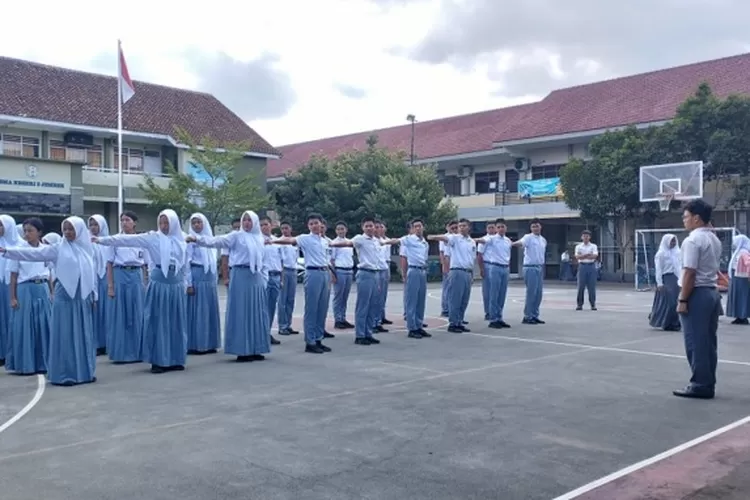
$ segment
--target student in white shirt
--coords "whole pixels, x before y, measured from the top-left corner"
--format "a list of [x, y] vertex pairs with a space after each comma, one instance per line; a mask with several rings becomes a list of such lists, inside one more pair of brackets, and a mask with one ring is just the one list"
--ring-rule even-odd
[[[488, 321], [490, 320], [490, 314], [489, 307], [490, 297], [489, 299], [490, 291], [489, 280], [487, 279], [488, 273], [488, 269], [484, 262], [483, 255], [485, 242], [482, 240], [477, 242], [477, 262], [482, 280], [482, 294], [484, 313], [484, 319]], [[494, 220], [486, 223], [486, 236], [494, 236], [497, 232]]]
[[[228, 263], [229, 261], [229, 250], [224, 248], [220, 250], [221, 261], [220, 265], [221, 273], [225, 286], [229, 286], [229, 275], [230, 268]], [[239, 231], [241, 224], [241, 219], [234, 219], [231, 224], [232, 228], [232, 231]]]
[[465, 326], [465, 314], [470, 298], [471, 288], [473, 281], [473, 274], [476, 258], [476, 243], [469, 235], [471, 223], [466, 219], [460, 219], [458, 224], [459, 234], [439, 235], [428, 236], [429, 240], [445, 242], [450, 254], [450, 260], [449, 277], [451, 289], [449, 307], [449, 324], [448, 331], [454, 333], [470, 332]]
[[[269, 333], [273, 324], [273, 320], [277, 313], [278, 301], [282, 284], [282, 272], [283, 268], [282, 257], [282, 247], [275, 245], [265, 245], [264, 250], [264, 264], [268, 273], [268, 280], [266, 284], [269, 327]], [[268, 216], [264, 216], [259, 219], [261, 230], [264, 242], [272, 242], [274, 238], [271, 233], [272, 229], [272, 221]], [[270, 341], [272, 345], [278, 345], [282, 342], [270, 335]]]
[[727, 300], [727, 316], [735, 318], [731, 324], [744, 325], [749, 325], [748, 317], [750, 313], [750, 238], [744, 235], [738, 235], [733, 238], [733, 252], [729, 267], [730, 282]]
[[591, 232], [588, 230], [584, 230], [581, 235], [582, 242], [576, 245], [574, 255], [574, 257], [578, 263], [577, 286], [577, 305], [576, 310], [582, 310], [584, 301], [584, 292], [588, 290], [588, 297], [592, 312], [596, 310], [596, 289], [598, 270], [597, 272], [596, 263], [599, 256], [597, 245], [591, 242]]
[[384, 243], [381, 249], [380, 278], [380, 292], [377, 294], [380, 301], [380, 313], [376, 318], [377, 323], [374, 327], [376, 332], [381, 333], [389, 331], [381, 325], [388, 325], [393, 323], [386, 316], [386, 311], [390, 278], [391, 250], [391, 245], [384, 242], [390, 239], [386, 235], [387, 227], [383, 221], [375, 220], [375, 236], [379, 238]]
[[650, 326], [668, 331], [680, 331], [681, 327], [679, 316], [676, 310], [678, 297], [680, 292], [679, 277], [682, 267], [681, 263], [680, 248], [677, 238], [674, 234], [665, 234], [662, 238], [659, 248], [654, 257], [655, 277], [657, 286], [649, 319]]
[[[278, 300], [277, 323], [279, 335], [289, 336], [300, 332], [292, 328], [292, 322], [295, 305], [298, 269], [299, 249], [297, 246], [289, 245], [284, 245], [280, 247], [283, 267], [282, 276], [282, 285]], [[292, 238], [292, 224], [286, 221], [282, 221], [280, 225], [281, 237], [286, 238]]]
[[[346, 317], [348, 301], [353, 281], [354, 271], [354, 249], [346, 247], [337, 247], [331, 246], [331, 264], [336, 276], [336, 280], [333, 286], [334, 295], [333, 300], [333, 308], [335, 324], [333, 328], [342, 329], [347, 329], [354, 328], [354, 325], [347, 321]], [[348, 227], [345, 222], [340, 221], [336, 223], [335, 229], [337, 236], [332, 242], [337, 242], [348, 241], [347, 237]]]
[[[188, 354], [195, 355], [213, 354], [217, 352], [221, 344], [220, 312], [217, 285], [217, 250], [210, 248], [203, 248], [193, 243], [189, 243], [186, 250], [189, 267], [186, 271], [187, 287], [187, 299], [186, 303], [187, 317], [187, 344]], [[196, 238], [203, 237], [213, 238], [213, 231], [209, 221], [204, 214], [199, 212], [191, 215], [189, 221], [189, 235]]]
[[503, 316], [504, 305], [506, 301], [509, 278], [509, 266], [511, 255], [512, 242], [506, 235], [507, 228], [504, 219], [498, 219], [494, 224], [496, 234], [486, 236], [476, 240], [479, 245], [478, 250], [481, 254], [485, 268], [484, 277], [488, 287], [489, 327], [497, 329], [502, 328], [510, 328], [509, 324], [504, 321]]
[[543, 286], [545, 259], [547, 240], [541, 235], [542, 225], [540, 219], [531, 219], [530, 226], [531, 233], [525, 235], [519, 240], [513, 243], [513, 246], [519, 246], [524, 248], [523, 265], [523, 275], [526, 287], [526, 291], [523, 324], [545, 324], [539, 317], [541, 304], [543, 296]]
[[[450, 289], [450, 249], [445, 242], [441, 241], [439, 243], [439, 252], [442, 275], [441, 292], [441, 316], [447, 318], [449, 315]], [[454, 220], [447, 223], [445, 236], [458, 233], [458, 221]]]
[[331, 248], [356, 248], [359, 262], [356, 282], [357, 294], [355, 309], [355, 343], [359, 345], [375, 345], [381, 342], [373, 336], [381, 308], [378, 298], [380, 283], [380, 273], [382, 265], [382, 253], [383, 241], [375, 235], [375, 220], [370, 217], [365, 217], [362, 222], [362, 228], [363, 234], [356, 236], [349, 240], [347, 239], [331, 242]]

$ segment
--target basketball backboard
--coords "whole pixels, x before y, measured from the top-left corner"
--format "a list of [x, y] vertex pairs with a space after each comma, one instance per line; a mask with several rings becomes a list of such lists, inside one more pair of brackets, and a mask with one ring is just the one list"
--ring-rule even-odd
[[703, 161], [698, 161], [645, 166], [640, 168], [640, 202], [662, 202], [666, 196], [672, 196], [674, 200], [689, 200], [703, 197]]

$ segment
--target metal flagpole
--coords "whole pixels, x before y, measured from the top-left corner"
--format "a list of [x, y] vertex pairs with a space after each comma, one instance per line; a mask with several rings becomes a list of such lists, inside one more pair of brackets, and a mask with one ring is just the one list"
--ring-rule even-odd
[[118, 123], [117, 127], [118, 153], [118, 214], [118, 221], [124, 210], [124, 195], [122, 157], [122, 72], [122, 61], [121, 42], [118, 38], [117, 65], [117, 72], [118, 76], [117, 81], [117, 115]]

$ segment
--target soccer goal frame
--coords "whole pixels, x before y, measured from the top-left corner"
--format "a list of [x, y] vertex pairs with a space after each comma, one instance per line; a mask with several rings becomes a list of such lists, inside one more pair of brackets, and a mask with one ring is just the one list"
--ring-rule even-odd
[[[676, 234], [680, 245], [688, 233], [684, 228], [666, 228], [662, 229], [636, 229], [634, 243], [634, 259], [635, 291], [651, 291], [656, 284], [655, 279], [652, 275], [654, 270], [653, 260], [655, 254], [658, 250], [662, 235], [668, 234]], [[722, 242], [722, 254], [720, 266], [722, 270], [729, 265], [732, 253], [732, 240], [739, 232], [736, 227], [722, 227], [713, 229]]]

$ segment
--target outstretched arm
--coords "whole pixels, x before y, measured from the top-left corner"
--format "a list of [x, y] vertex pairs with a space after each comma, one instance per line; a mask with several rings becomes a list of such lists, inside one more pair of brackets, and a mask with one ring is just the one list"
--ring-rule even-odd
[[91, 241], [104, 246], [131, 248], [149, 248], [155, 235], [154, 231], [149, 233], [131, 234], [119, 234], [103, 237], [92, 237]]
[[328, 244], [332, 248], [343, 248], [347, 247], [352, 248], [354, 247], [354, 243], [350, 240], [347, 240], [343, 241], [333, 241]]
[[184, 240], [188, 243], [193, 243], [199, 247], [210, 248], [219, 248], [230, 249], [234, 246], [238, 233], [234, 231], [225, 235], [217, 236], [189, 236]]
[[41, 245], [37, 247], [24, 246], [22, 247], [0, 248], [0, 253], [2, 253], [5, 258], [20, 261], [47, 262], [54, 262], [57, 260], [58, 250], [58, 245]]
[[267, 242], [267, 244], [292, 245], [297, 245], [297, 238], [295, 237], [281, 237], [274, 240]]

